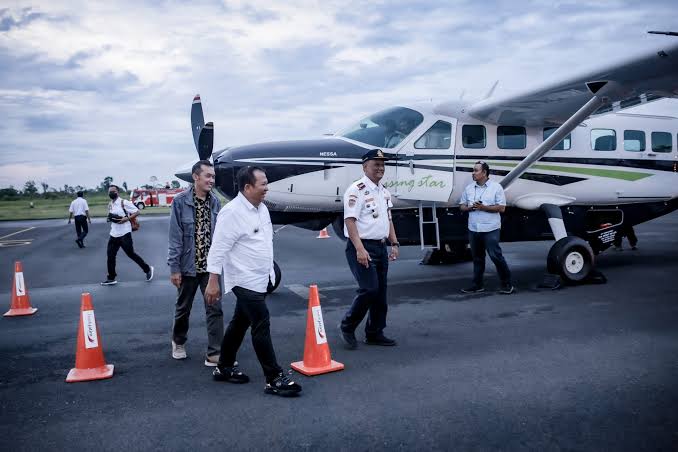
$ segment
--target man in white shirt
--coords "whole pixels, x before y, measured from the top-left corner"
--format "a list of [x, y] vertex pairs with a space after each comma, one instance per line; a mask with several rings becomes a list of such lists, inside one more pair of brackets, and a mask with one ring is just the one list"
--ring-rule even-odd
[[505, 212], [506, 202], [503, 188], [499, 183], [489, 180], [490, 169], [486, 162], [478, 161], [474, 166], [472, 174], [473, 182], [465, 188], [460, 200], [460, 211], [469, 213], [468, 223], [470, 244], [474, 267], [473, 286], [461, 290], [465, 293], [479, 293], [484, 291], [483, 278], [485, 267], [485, 252], [489, 255], [495, 266], [501, 282], [500, 294], [511, 294], [514, 290], [511, 280], [511, 274], [499, 245], [501, 222], [501, 213]]
[[122, 248], [126, 255], [136, 263], [142, 270], [145, 274], [147, 281], [151, 282], [154, 272], [154, 268], [146, 263], [134, 250], [132, 238], [132, 231], [130, 220], [135, 218], [139, 213], [138, 209], [130, 201], [119, 198], [119, 188], [115, 185], [109, 186], [109, 198], [110, 198], [108, 219], [111, 223], [111, 227], [107, 250], [107, 268], [108, 272], [107, 279], [100, 284], [103, 285], [112, 285], [117, 284], [116, 275], [116, 258], [118, 250]]
[[77, 237], [75, 241], [80, 248], [85, 248], [84, 239], [88, 233], [88, 221], [91, 225], [91, 219], [89, 215], [88, 204], [84, 197], [83, 191], [77, 191], [77, 198], [71, 202], [69, 209], [69, 216], [68, 223], [69, 225], [74, 217]]
[[[362, 156], [364, 177], [350, 185], [344, 195], [344, 233], [347, 238], [346, 255], [349, 266], [359, 286], [351, 306], [340, 324], [341, 337], [347, 349], [352, 350], [358, 348], [354, 332], [367, 314], [368, 316], [365, 328], [365, 343], [369, 345], [396, 346], [396, 341], [383, 335], [383, 331], [386, 326], [387, 307], [387, 277], [389, 261], [397, 259], [399, 252], [399, 246], [391, 216], [392, 201], [390, 193], [380, 182], [384, 175], [386, 157], [380, 149], [375, 149]], [[387, 243], [391, 245], [391, 253], [387, 253]]]
[[251, 327], [252, 343], [266, 379], [265, 393], [286, 396], [297, 395], [301, 390], [301, 386], [290, 380], [277, 362], [270, 334], [270, 318], [265, 299], [270, 278], [274, 276], [273, 266], [272, 225], [268, 210], [263, 201], [268, 190], [268, 183], [264, 170], [257, 167], [248, 166], [240, 169], [236, 176], [240, 194], [221, 209], [217, 218], [215, 230], [207, 260], [207, 270], [210, 274], [205, 296], [208, 303], [215, 303], [220, 297], [219, 277], [224, 271], [224, 289], [226, 293], [232, 290], [237, 299], [233, 316], [224, 334], [219, 361], [213, 373], [214, 380], [235, 383], [248, 383], [249, 377], [239, 370], [236, 360], [236, 355], [247, 331]]

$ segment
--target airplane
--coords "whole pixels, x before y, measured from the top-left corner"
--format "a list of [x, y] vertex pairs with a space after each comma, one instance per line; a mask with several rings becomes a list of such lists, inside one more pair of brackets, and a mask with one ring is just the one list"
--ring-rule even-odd
[[[595, 275], [595, 256], [609, 247], [626, 226], [635, 226], [678, 209], [678, 118], [625, 112], [627, 108], [661, 99], [678, 97], [678, 45], [672, 44], [542, 88], [504, 97], [489, 97], [476, 102], [451, 101], [394, 106], [368, 116], [327, 138], [273, 142], [223, 148], [213, 153], [214, 124], [204, 122], [201, 99], [197, 94], [192, 103], [191, 120], [194, 140], [200, 159], [214, 159], [217, 189], [229, 199], [237, 195], [236, 172], [245, 165], [262, 166], [270, 183], [266, 201], [273, 224], [289, 224], [317, 231], [331, 225], [338, 236], [343, 238], [343, 195], [349, 184], [362, 176], [361, 155], [378, 147], [389, 157], [382, 183], [392, 192], [394, 203], [392, 214], [400, 245], [418, 245], [430, 252], [431, 262], [468, 258], [467, 217], [458, 207], [463, 188], [472, 181], [471, 172], [476, 161], [485, 160], [492, 169], [491, 179], [498, 180], [506, 191], [507, 208], [502, 216], [501, 238], [503, 242], [554, 240], [546, 259], [548, 272], [564, 283], [580, 283]], [[191, 183], [190, 166], [177, 172], [176, 176]], [[271, 292], [280, 284], [281, 272], [276, 262], [276, 280], [268, 287]]]

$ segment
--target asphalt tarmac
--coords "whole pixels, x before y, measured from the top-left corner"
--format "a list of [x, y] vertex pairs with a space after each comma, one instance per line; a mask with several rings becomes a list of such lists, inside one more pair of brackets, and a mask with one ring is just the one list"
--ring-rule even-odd
[[[205, 318], [201, 295], [196, 296], [187, 346], [188, 360], [171, 359], [170, 334], [176, 291], [170, 284], [167, 263], [167, 217], [145, 218], [141, 230], [134, 234], [135, 249], [156, 269], [154, 281], [145, 283], [142, 271], [121, 252], [118, 257], [118, 286], [104, 287], [108, 225], [96, 220], [82, 250], [76, 246], [74, 228], [63, 221], [1, 223], [0, 233], [0, 291], [8, 309], [14, 260], [21, 260], [35, 316], [0, 319], [0, 450], [230, 450], [474, 450], [602, 451], [678, 450], [678, 285], [678, 212], [638, 227], [639, 251], [607, 251], [598, 257], [598, 267], [608, 279], [608, 284], [568, 287], [554, 291], [535, 287], [542, 279], [549, 242], [503, 244], [503, 248], [516, 282], [517, 293], [504, 297], [491, 290], [479, 295], [461, 295], [458, 290], [470, 283], [471, 262], [445, 266], [420, 266], [421, 250], [404, 247], [400, 260], [390, 265], [388, 335], [399, 340], [397, 348], [362, 345], [355, 351], [343, 350], [335, 328], [353, 297], [354, 283], [345, 261], [342, 240], [316, 240], [317, 233], [286, 226], [275, 235], [276, 260], [284, 272], [281, 287], [268, 299], [274, 345], [281, 366], [303, 358], [308, 286], [317, 283], [333, 358], [345, 364], [345, 371], [315, 377], [293, 376], [303, 387], [302, 397], [287, 399], [263, 394], [264, 379], [247, 335], [237, 360], [253, 380], [244, 386], [213, 382], [203, 360], [206, 344]], [[114, 377], [108, 380], [70, 384], [63, 381], [74, 364], [81, 292], [91, 292], [107, 363], [116, 365]], [[499, 288], [493, 266], [488, 260], [487, 289]], [[223, 302], [226, 321], [232, 313], [233, 298], [229, 294]]]

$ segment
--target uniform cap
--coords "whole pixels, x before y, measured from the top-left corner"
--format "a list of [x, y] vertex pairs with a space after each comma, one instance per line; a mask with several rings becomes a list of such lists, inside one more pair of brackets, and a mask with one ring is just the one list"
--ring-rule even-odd
[[374, 149], [367, 152], [367, 153], [362, 156], [362, 161], [363, 163], [370, 160], [381, 160], [385, 161], [390, 159], [389, 158], [385, 156], [385, 155], [381, 149]]

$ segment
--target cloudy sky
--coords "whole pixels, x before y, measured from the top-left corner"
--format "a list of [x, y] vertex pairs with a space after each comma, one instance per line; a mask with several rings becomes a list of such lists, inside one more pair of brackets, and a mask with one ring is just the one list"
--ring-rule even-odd
[[[48, 0], [31, 2], [3, 0], [0, 5], [0, 187], [22, 187], [26, 180], [44, 181], [53, 186], [73, 185], [96, 186], [106, 175], [132, 186], [148, 182], [150, 175], [161, 181], [173, 179], [174, 170], [195, 158], [189, 115], [193, 94], [201, 93], [206, 119], [215, 123], [215, 148], [278, 139], [314, 137], [335, 131], [366, 114], [394, 104], [426, 100], [472, 99], [482, 96], [497, 79], [500, 83], [495, 94], [501, 95], [562, 78], [643, 50], [656, 49], [675, 38], [645, 34], [647, 30], [678, 30], [676, 1], [486, 1], [277, 1], [241, 0], [205, 1], [117, 0], [113, 2]], [[643, 107], [659, 113], [678, 115], [678, 99]]]

